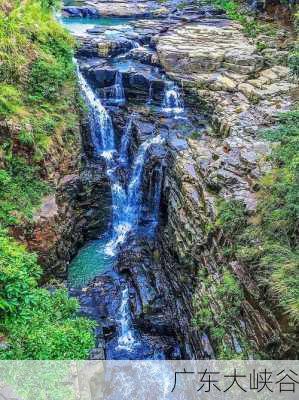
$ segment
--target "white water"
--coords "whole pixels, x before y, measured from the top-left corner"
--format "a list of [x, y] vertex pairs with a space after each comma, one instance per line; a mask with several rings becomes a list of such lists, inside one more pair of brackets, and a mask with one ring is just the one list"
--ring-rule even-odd
[[136, 117], [135, 113], [132, 113], [127, 123], [123, 134], [121, 140], [120, 159], [121, 163], [125, 165], [126, 167], [128, 164], [128, 158], [129, 154], [128, 153], [131, 140], [133, 123], [135, 117]]
[[124, 349], [129, 351], [133, 348], [135, 340], [130, 308], [129, 301], [129, 291], [127, 287], [122, 290], [122, 297], [121, 304], [119, 310], [119, 318], [118, 320], [120, 324], [120, 333], [118, 339], [118, 349]]
[[[149, 147], [156, 144], [162, 144], [164, 139], [159, 136], [151, 136], [146, 141], [141, 144], [135, 157], [131, 171], [130, 178], [126, 188], [123, 184], [118, 173], [119, 167], [122, 162], [127, 168], [129, 165], [129, 156], [128, 152], [131, 139], [133, 122], [136, 115], [132, 114], [128, 121], [123, 134], [119, 153], [115, 145], [113, 124], [109, 115], [99, 98], [95, 95], [78, 68], [78, 78], [84, 98], [89, 110], [89, 115], [91, 135], [96, 155], [102, 156], [105, 160], [107, 168], [107, 174], [111, 182], [112, 202], [112, 235], [111, 239], [107, 244], [104, 251], [107, 255], [114, 256], [119, 246], [127, 239], [129, 232], [138, 227], [142, 203], [142, 185], [144, 166], [147, 160]], [[118, 311], [119, 331], [117, 348], [131, 351], [138, 342], [135, 340], [130, 307], [129, 290], [126, 286], [122, 291], [121, 305]], [[124, 99], [124, 95], [121, 74], [117, 73], [115, 83], [115, 100], [119, 100]], [[153, 200], [154, 203], [160, 199], [160, 193], [161, 188], [160, 183], [154, 188], [160, 192], [154, 195]], [[156, 219], [158, 205], [154, 204], [153, 211], [153, 220]]]
[[93, 144], [95, 148], [96, 153], [99, 155], [101, 151], [105, 154], [115, 150], [114, 137], [114, 132], [112, 122], [110, 117], [106, 110], [102, 104], [99, 98], [97, 98], [92, 90], [77, 67], [77, 73], [80, 86], [87, 106], [89, 111], [89, 118], [90, 128]]
[[151, 105], [153, 101], [153, 87], [152, 82], [150, 82], [149, 93], [147, 101], [147, 105]]
[[122, 74], [118, 71], [116, 73], [115, 79], [115, 83], [113, 87], [112, 96], [112, 100], [117, 104], [123, 104], [125, 101], [125, 95], [122, 78]]
[[127, 195], [122, 194], [122, 202], [118, 211], [119, 220], [117, 225], [114, 228], [114, 234], [111, 241], [108, 243], [106, 248], [107, 254], [114, 255], [117, 249], [120, 244], [124, 243], [127, 237], [128, 233], [138, 226], [142, 204], [141, 193], [142, 180], [144, 167], [150, 146], [154, 144], [163, 144], [163, 139], [159, 136], [152, 136], [139, 147], [138, 152], [135, 158], [132, 169], [131, 177], [128, 184], [127, 191]]
[[142, 175], [146, 157], [147, 156], [147, 152], [151, 145], [156, 144], [163, 144], [163, 139], [159, 136], [155, 136], [150, 138], [142, 144], [139, 148], [138, 153], [134, 161], [132, 175], [128, 188], [128, 200], [126, 210], [127, 215], [131, 225], [137, 225], [139, 221], [140, 213], [142, 204], [141, 197]]
[[173, 82], [166, 82], [166, 85], [164, 95], [163, 103], [162, 107], [162, 111], [166, 113], [174, 116], [178, 116], [184, 112], [184, 106], [179, 89]]

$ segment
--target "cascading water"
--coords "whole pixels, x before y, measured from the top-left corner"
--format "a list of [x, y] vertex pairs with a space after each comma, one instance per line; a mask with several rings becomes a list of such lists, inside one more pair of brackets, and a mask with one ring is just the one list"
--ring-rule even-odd
[[117, 71], [115, 77], [115, 81], [112, 92], [112, 102], [119, 105], [124, 103], [125, 101], [125, 96], [123, 84], [122, 75], [119, 71]]
[[128, 153], [131, 140], [133, 122], [137, 114], [133, 113], [129, 118], [129, 119], [126, 125], [123, 135], [122, 134], [120, 153], [120, 160], [121, 162], [124, 166], [128, 166], [129, 159], [128, 161], [129, 154]]
[[[125, 242], [128, 233], [132, 231], [138, 227], [141, 207], [141, 190], [143, 171], [147, 156], [147, 152], [151, 145], [156, 144], [163, 144], [163, 139], [159, 136], [152, 136], [139, 147], [138, 151], [133, 164], [131, 175], [127, 188], [127, 196], [124, 195], [124, 189], [122, 189], [122, 201], [117, 209], [118, 215], [118, 223], [113, 226], [113, 235], [111, 241], [108, 243], [106, 248], [107, 254], [111, 255], [115, 254], [119, 245]], [[118, 182], [118, 188], [120, 191], [120, 186]]]
[[166, 113], [175, 117], [181, 115], [184, 111], [184, 107], [179, 90], [179, 88], [172, 82], [166, 82], [164, 96], [162, 108], [162, 111]]
[[89, 122], [91, 134], [92, 139], [96, 155], [100, 155], [101, 152], [104, 152], [103, 155], [109, 154], [115, 150], [114, 137], [114, 132], [112, 122], [110, 117], [105, 108], [102, 104], [99, 98], [98, 99], [77, 67], [77, 73], [79, 82], [84, 99], [88, 108]]
[[143, 143], [140, 147], [137, 155], [134, 161], [131, 178], [130, 182], [128, 186], [128, 200], [126, 209], [126, 213], [129, 221], [132, 226], [138, 226], [139, 219], [140, 215], [141, 205], [141, 192], [142, 178], [143, 168], [146, 160], [147, 152], [151, 145], [156, 144], [163, 144], [163, 139], [159, 136], [153, 136]]
[[135, 342], [134, 331], [132, 324], [132, 320], [129, 301], [129, 291], [127, 287], [122, 289], [122, 293], [121, 304], [119, 309], [118, 320], [120, 324], [118, 342], [118, 349], [130, 351], [130, 349], [134, 346]]
[[152, 104], [153, 100], [153, 86], [152, 82], [150, 82], [149, 93], [147, 101], [147, 105], [151, 106], [150, 105]]

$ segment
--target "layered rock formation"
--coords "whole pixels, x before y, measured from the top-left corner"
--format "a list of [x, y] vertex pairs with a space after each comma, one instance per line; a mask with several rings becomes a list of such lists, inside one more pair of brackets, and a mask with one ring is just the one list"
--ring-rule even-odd
[[[202, 23], [186, 25], [157, 37], [157, 49], [160, 61], [169, 75], [184, 87], [195, 107], [200, 105], [209, 110], [214, 131], [203, 135], [197, 140], [188, 139], [188, 148], [181, 152], [173, 154], [164, 189], [168, 220], [162, 233], [163, 243], [174, 257], [172, 262], [164, 258], [165, 264], [169, 266], [173, 263], [183, 271], [187, 270], [195, 276], [198, 270], [205, 269], [215, 282], [221, 281], [221, 266], [224, 262], [221, 250], [226, 241], [219, 232], [211, 235], [209, 227], [213, 225], [216, 213], [215, 203], [218, 198], [234, 199], [244, 202], [249, 211], [254, 211], [256, 206], [255, 189], [255, 180], [268, 170], [269, 166], [263, 161], [271, 150], [268, 144], [257, 137], [258, 132], [274, 123], [277, 112], [287, 110], [298, 96], [298, 87], [291, 79], [288, 69], [283, 65], [275, 65], [275, 60], [268, 61], [240, 31], [241, 27], [231, 22], [210, 20]], [[247, 268], [232, 261], [230, 268], [245, 291], [239, 326], [229, 328], [224, 339], [235, 354], [244, 350], [238, 339], [244, 335], [254, 351], [269, 354], [273, 357], [285, 357], [289, 350], [282, 328], [271, 311], [271, 304], [265, 305], [262, 294], [257, 289], [258, 284], [250, 274]], [[209, 298], [210, 306], [217, 315], [222, 306], [205, 284], [199, 280], [195, 290], [199, 298]], [[190, 294], [187, 304], [192, 302]]]

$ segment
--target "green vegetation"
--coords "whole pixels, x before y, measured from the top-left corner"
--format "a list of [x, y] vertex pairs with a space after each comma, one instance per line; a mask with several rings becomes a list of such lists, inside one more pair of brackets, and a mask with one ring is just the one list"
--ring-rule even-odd
[[[244, 297], [243, 291], [241, 287], [234, 276], [227, 267], [222, 266], [218, 269], [221, 276], [220, 280], [215, 280], [208, 274], [206, 270], [201, 270], [199, 274], [199, 279], [202, 292], [198, 293], [194, 298], [193, 306], [196, 311], [194, 317], [193, 324], [200, 329], [209, 333], [211, 339], [218, 359], [240, 359], [247, 358], [249, 347], [245, 340], [241, 329], [237, 329], [240, 316], [241, 304]], [[238, 339], [242, 348], [242, 353], [235, 352], [232, 346], [228, 345], [227, 333], [233, 331]], [[215, 308], [211, 308], [212, 303]]]
[[224, 266], [219, 266], [219, 277], [217, 281], [204, 270], [200, 272], [199, 281], [200, 289], [194, 298], [194, 306], [195, 312], [194, 323], [199, 329], [208, 331], [212, 340], [219, 358], [238, 358], [241, 354], [235, 354], [227, 344], [229, 340], [224, 341], [225, 332], [234, 331], [241, 342], [241, 346], [245, 351], [245, 356], [251, 353], [250, 346], [242, 336], [242, 332], [238, 330], [238, 320], [240, 316], [241, 304], [244, 296], [242, 288], [235, 279], [233, 271], [228, 266], [230, 262], [236, 260], [247, 268], [249, 273], [257, 283], [260, 290], [260, 300], [271, 305], [278, 318], [282, 317], [285, 324], [287, 318], [290, 334], [298, 329], [299, 319], [299, 186], [299, 111], [295, 110], [281, 114], [276, 128], [269, 130], [262, 135], [274, 144], [272, 153], [269, 157], [273, 166], [272, 170], [257, 182], [259, 187], [258, 195], [258, 206], [254, 215], [249, 216], [241, 202], [220, 200], [218, 204], [218, 216], [212, 229], [217, 232], [220, 228], [224, 235], [225, 243], [222, 249], [222, 257]]
[[51, 8], [57, 5], [56, 0], [29, 0], [25, 2], [0, 0], [0, 189], [0, 330], [2, 339], [8, 345], [0, 351], [0, 359], [85, 359], [93, 345], [92, 327], [94, 323], [75, 315], [78, 305], [76, 301], [68, 298], [65, 290], [50, 291], [37, 287], [42, 272], [35, 255], [29, 253], [25, 248], [10, 237], [10, 228], [26, 224], [31, 218], [43, 195], [52, 190], [50, 185], [44, 178], [47, 174], [44, 162], [54, 144], [72, 146], [77, 140], [75, 136], [78, 123], [76, 85], [72, 60], [73, 52], [73, 41], [61, 26], [53, 19]]
[[[288, 64], [291, 70], [292, 74], [295, 78], [299, 78], [299, 42], [298, 37], [297, 35], [297, 40], [292, 51], [289, 56]], [[299, 30], [299, 12], [295, 14], [294, 19], [295, 30], [298, 36]]]
[[276, 29], [275, 25], [268, 23], [263, 23], [257, 19], [254, 15], [249, 15], [248, 10], [244, 10], [241, 6], [240, 2], [233, 0], [209, 0], [210, 3], [226, 11], [227, 15], [233, 20], [239, 22], [243, 27], [244, 32], [247, 36], [251, 37], [255, 37], [262, 32], [271, 36], [275, 35]]

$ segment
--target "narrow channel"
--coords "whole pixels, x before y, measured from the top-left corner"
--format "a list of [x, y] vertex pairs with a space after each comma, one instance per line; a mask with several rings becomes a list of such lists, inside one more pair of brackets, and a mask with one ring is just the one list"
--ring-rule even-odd
[[[140, 296], [122, 263], [123, 257], [131, 246], [139, 247], [140, 236], [143, 242], [154, 243], [159, 225], [161, 195], [167, 140], [172, 129], [190, 130], [190, 123], [184, 106], [183, 93], [177, 84], [171, 81], [159, 67], [136, 57], [135, 48], [142, 54], [152, 55], [151, 43], [139, 41], [130, 19], [110, 18], [60, 18], [61, 22], [76, 36], [83, 45], [76, 55], [77, 74], [81, 93], [88, 111], [89, 128], [93, 151], [90, 161], [95, 165], [104, 161], [106, 173], [110, 181], [111, 195], [111, 222], [106, 232], [84, 246], [70, 264], [68, 282], [71, 294], [77, 296], [81, 302], [83, 313], [99, 321], [98, 347], [104, 341], [105, 359], [152, 359], [181, 358], [180, 346], [175, 335], [155, 335], [138, 326], [137, 316], [145, 311], [140, 309]], [[120, 45], [117, 41], [116, 51], [106, 57], [100, 57], [90, 50], [90, 45], [98, 35], [105, 40], [113, 40], [121, 36]], [[146, 188], [144, 184], [147, 167], [154, 153], [160, 153], [151, 172], [150, 185]], [[136, 139], [136, 126], [141, 123], [143, 127], [141, 136]], [[145, 281], [141, 283], [151, 291], [150, 282]]]

